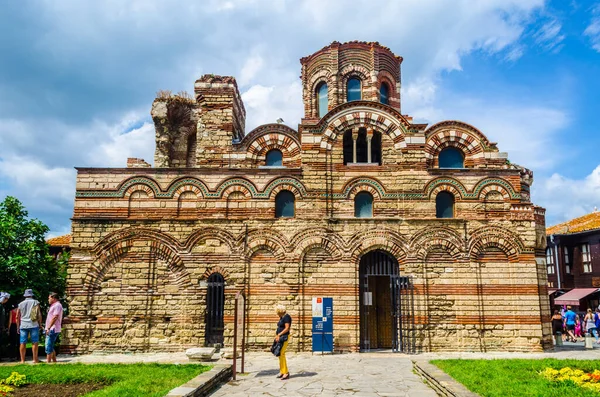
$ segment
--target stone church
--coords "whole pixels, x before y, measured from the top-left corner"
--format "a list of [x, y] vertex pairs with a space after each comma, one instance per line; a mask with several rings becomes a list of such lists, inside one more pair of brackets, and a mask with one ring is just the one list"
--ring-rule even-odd
[[194, 96], [159, 92], [150, 109], [156, 132], [154, 167], [140, 159], [128, 159], [126, 168], [78, 168], [72, 226], [72, 253], [68, 277], [70, 309], [64, 344], [71, 352], [112, 351], [181, 351], [185, 348], [218, 344], [233, 345], [234, 296], [242, 290], [246, 298], [246, 341], [248, 349], [264, 349], [272, 343], [277, 319], [273, 306], [282, 302], [293, 319], [291, 351], [311, 351], [312, 297], [333, 297], [335, 351], [397, 350], [407, 352], [430, 351], [539, 351], [551, 346], [545, 262], [545, 210], [530, 203], [531, 171], [513, 163], [477, 128], [459, 121], [444, 121], [431, 125], [416, 123], [401, 111], [401, 58], [377, 42], [335, 42], [300, 60], [305, 115], [296, 129], [277, 122], [245, 131], [245, 109], [234, 77], [206, 74], [194, 83]]

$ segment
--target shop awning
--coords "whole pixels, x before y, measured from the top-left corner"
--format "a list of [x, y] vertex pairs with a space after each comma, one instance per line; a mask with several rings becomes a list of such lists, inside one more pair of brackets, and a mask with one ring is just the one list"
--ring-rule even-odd
[[580, 304], [580, 300], [598, 291], [598, 288], [576, 288], [558, 297], [554, 301], [554, 305], [568, 305], [577, 306]]

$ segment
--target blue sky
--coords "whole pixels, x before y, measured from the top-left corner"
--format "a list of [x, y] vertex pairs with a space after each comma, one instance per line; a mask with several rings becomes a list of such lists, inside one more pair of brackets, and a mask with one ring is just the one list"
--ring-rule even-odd
[[447, 119], [458, 119], [475, 125], [508, 154], [510, 160], [534, 170], [533, 202], [547, 208], [547, 224], [553, 224], [584, 214], [600, 206], [600, 125], [596, 117], [600, 102], [600, 1], [488, 0], [427, 0], [356, 0], [351, 8], [345, 0], [229, 0], [180, 1], [175, 5], [149, 0], [83, 2], [76, 0], [21, 1], [4, 3], [0, 12], [0, 196], [13, 195], [23, 201], [32, 215], [50, 225], [52, 235], [69, 232], [74, 198], [75, 166], [125, 167], [127, 157], [141, 157], [152, 162], [155, 137], [148, 112], [157, 90], [192, 91], [194, 80], [204, 73], [236, 76], [247, 110], [247, 130], [282, 117], [291, 127], [296, 127], [302, 114], [299, 58], [310, 54], [335, 40], [378, 41], [403, 57], [402, 111], [431, 124]]

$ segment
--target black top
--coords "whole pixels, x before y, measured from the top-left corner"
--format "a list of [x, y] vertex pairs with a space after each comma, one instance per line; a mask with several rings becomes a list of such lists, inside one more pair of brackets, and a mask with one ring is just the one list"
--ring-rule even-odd
[[[283, 315], [278, 322], [277, 327], [277, 334], [279, 334], [285, 329], [285, 325], [286, 323], [290, 324], [290, 328], [291, 327], [292, 319], [290, 315], [288, 314]], [[288, 332], [286, 334], [290, 332], [288, 330]]]

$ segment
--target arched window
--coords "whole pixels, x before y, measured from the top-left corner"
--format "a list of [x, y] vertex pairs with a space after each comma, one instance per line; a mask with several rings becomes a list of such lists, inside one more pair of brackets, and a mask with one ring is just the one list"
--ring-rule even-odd
[[224, 298], [225, 300], [224, 287], [225, 283], [222, 275], [218, 273], [212, 273], [207, 280], [206, 314], [205, 325], [206, 323], [205, 341], [207, 346], [212, 346], [218, 343], [222, 344], [224, 340]]
[[352, 78], [348, 79], [347, 86], [347, 100], [348, 102], [352, 101], [361, 100], [361, 81], [357, 78]]
[[352, 131], [347, 129], [344, 133], [343, 138], [343, 157], [344, 165], [354, 162], [353, 157], [353, 149], [354, 151], [353, 142]]
[[295, 198], [292, 192], [285, 190], [283, 190], [276, 195], [275, 200], [275, 217], [278, 218], [294, 217], [295, 211]]
[[355, 217], [360, 218], [369, 218], [373, 216], [373, 197], [370, 193], [366, 192], [361, 192], [356, 195], [354, 200], [355, 208]]
[[386, 83], [382, 83], [380, 87], [380, 102], [383, 104], [388, 105], [389, 103], [389, 89], [387, 84]]
[[269, 151], [268, 151], [266, 155], [266, 159], [265, 164], [267, 166], [283, 166], [282, 159], [283, 156], [281, 151], [277, 149], [273, 149]]
[[[364, 163], [377, 164], [381, 165], [381, 134], [377, 131], [373, 131], [369, 138], [366, 128], [360, 128], [354, 137], [352, 130], [345, 130], [343, 137], [343, 160], [345, 165], [355, 163]], [[354, 142], [354, 138], [356, 138], [356, 145]]]
[[322, 83], [318, 86], [317, 91], [318, 113], [320, 118], [327, 114], [328, 110], [328, 88], [326, 83]]
[[449, 147], [442, 150], [439, 154], [439, 168], [464, 168], [464, 157], [462, 152], [458, 149], [451, 147]]
[[441, 191], [436, 197], [436, 218], [454, 218], [454, 195], [445, 191]]

